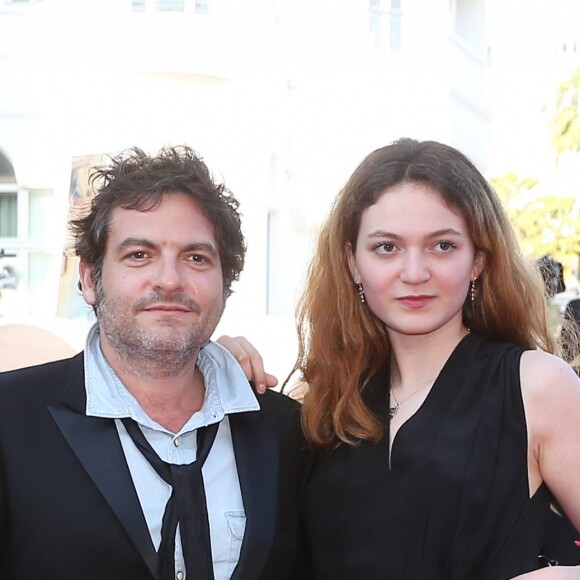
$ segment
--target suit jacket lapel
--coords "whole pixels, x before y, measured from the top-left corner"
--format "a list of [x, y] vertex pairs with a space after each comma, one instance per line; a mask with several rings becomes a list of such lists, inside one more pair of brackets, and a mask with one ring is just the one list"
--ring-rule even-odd
[[242, 580], [248, 578], [258, 578], [263, 568], [272, 542], [275, 529], [278, 488], [278, 443], [275, 426], [272, 422], [272, 418], [259, 411], [255, 412], [239, 413], [229, 415], [234, 449], [239, 479], [246, 517], [246, 527], [238, 565], [231, 580]]
[[157, 578], [157, 557], [142, 510], [126, 461], [114, 420], [85, 416], [86, 395], [84, 385], [83, 357], [81, 352], [71, 363], [71, 369], [62, 399], [66, 406], [51, 406], [48, 410], [81, 464], [115, 514], [141, 554], [153, 576]]

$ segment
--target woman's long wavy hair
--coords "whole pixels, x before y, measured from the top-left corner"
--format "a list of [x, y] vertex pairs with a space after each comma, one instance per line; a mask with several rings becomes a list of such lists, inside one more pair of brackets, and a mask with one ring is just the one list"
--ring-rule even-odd
[[304, 396], [303, 421], [305, 432], [313, 444], [327, 448], [341, 442], [353, 445], [363, 440], [378, 440], [382, 435], [382, 426], [363, 402], [361, 393], [370, 378], [390, 355], [390, 344], [385, 326], [358, 297], [348, 264], [346, 247], [349, 243], [355, 252], [362, 213], [390, 189], [401, 183], [416, 183], [429, 186], [438, 192], [449, 208], [462, 216], [476, 249], [486, 253], [485, 267], [478, 280], [478, 293], [474, 303], [467, 300], [463, 308], [463, 322], [473, 332], [496, 340], [512, 342], [531, 349], [539, 348], [555, 353], [557, 345], [549, 328], [543, 282], [533, 264], [521, 255], [513, 229], [494, 190], [470, 160], [452, 147], [433, 141], [420, 142], [410, 139], [402, 139], [369, 154], [354, 172], [337, 197], [321, 230], [316, 250], [308, 271], [306, 287], [298, 307], [299, 352], [295, 368], [307, 389]]

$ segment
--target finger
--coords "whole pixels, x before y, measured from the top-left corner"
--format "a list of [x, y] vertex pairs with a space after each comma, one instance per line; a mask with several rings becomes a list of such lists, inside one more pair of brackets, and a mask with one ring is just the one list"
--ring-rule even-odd
[[247, 340], [242, 337], [232, 337], [223, 335], [215, 341], [228, 350], [242, 368], [248, 380], [254, 380], [254, 370], [252, 367], [252, 359], [257, 353], [252, 345]]
[[278, 381], [277, 377], [269, 373], [264, 373], [264, 377], [265, 379], [263, 383], [256, 382], [256, 389], [258, 393], [263, 394], [269, 389], [274, 388], [278, 385]]
[[248, 379], [253, 381], [256, 387], [258, 393], [262, 394], [267, 390], [268, 380], [264, 368], [263, 359], [256, 349], [248, 340], [243, 337], [236, 337], [231, 340], [235, 341], [238, 348], [235, 355], [236, 359], [244, 371]]

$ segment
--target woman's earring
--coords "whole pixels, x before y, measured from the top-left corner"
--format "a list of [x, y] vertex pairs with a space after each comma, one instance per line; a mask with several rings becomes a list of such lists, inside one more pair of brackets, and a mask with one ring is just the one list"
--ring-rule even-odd
[[476, 278], [472, 280], [470, 284], [470, 294], [471, 302], [473, 303], [475, 300], [477, 292], [476, 286], [475, 282], [476, 283], [477, 278]]
[[364, 289], [362, 283], [357, 283], [356, 286], [357, 292], [361, 303], [366, 303], [366, 298], [364, 293]]

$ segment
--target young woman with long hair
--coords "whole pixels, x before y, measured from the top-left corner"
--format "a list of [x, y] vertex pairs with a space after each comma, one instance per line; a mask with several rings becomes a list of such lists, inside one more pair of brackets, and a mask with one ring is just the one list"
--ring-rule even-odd
[[306, 386], [302, 424], [316, 454], [305, 489], [303, 515], [305, 540], [309, 554], [303, 573], [317, 579], [505, 579], [523, 575], [532, 578], [580, 578], [580, 568], [558, 567], [540, 569], [546, 522], [554, 497], [576, 527], [580, 529], [580, 381], [571, 367], [559, 357], [558, 346], [548, 322], [543, 282], [534, 266], [521, 255], [512, 227], [495, 192], [472, 162], [456, 149], [436, 142], [404, 139], [370, 153], [359, 165], [338, 196], [322, 228], [298, 311], [299, 354], [295, 369]]

